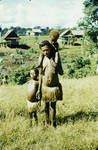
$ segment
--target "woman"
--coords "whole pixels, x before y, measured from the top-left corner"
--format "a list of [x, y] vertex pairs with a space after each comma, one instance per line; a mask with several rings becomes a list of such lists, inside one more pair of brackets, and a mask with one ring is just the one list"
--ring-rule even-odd
[[48, 41], [44, 40], [46, 41], [42, 41], [39, 45], [39, 46], [41, 50], [42, 55], [44, 55], [43, 59], [41, 63], [40, 68], [39, 89], [37, 94], [38, 94], [40, 98], [41, 93], [42, 95], [42, 100], [45, 101], [45, 107], [46, 123], [49, 124], [50, 124], [50, 118], [49, 109], [49, 105], [50, 103], [53, 110], [53, 126], [56, 127], [56, 102], [57, 100], [61, 100], [62, 98], [62, 88], [60, 82], [59, 84], [58, 72], [57, 65], [55, 61], [54, 49], [52, 45]]

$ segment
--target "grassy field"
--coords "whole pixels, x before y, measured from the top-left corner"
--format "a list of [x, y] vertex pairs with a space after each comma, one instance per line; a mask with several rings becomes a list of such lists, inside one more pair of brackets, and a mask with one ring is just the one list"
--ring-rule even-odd
[[44, 114], [42, 111], [44, 107], [44, 104], [42, 103], [41, 107], [38, 113], [39, 123], [37, 127], [34, 123], [31, 129], [29, 126], [28, 121], [26, 102], [26, 92], [27, 84], [21, 85], [22, 86], [14, 85], [1, 86], [0, 89], [0, 150], [97, 150], [98, 146], [98, 83], [98, 76], [92, 76], [94, 77], [89, 77], [81, 79], [64, 79], [60, 78], [61, 82], [62, 82], [64, 95], [63, 96], [63, 101], [59, 102], [57, 102], [57, 128], [55, 129], [51, 126], [47, 128], [43, 125], [44, 118]]

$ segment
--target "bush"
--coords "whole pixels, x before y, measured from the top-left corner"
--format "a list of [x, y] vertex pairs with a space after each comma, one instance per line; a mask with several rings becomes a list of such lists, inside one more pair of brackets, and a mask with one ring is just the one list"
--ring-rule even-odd
[[5, 56], [5, 53], [4, 52], [0, 52], [0, 56]]
[[10, 76], [10, 80], [13, 82], [17, 84], [23, 84], [27, 82], [29, 78], [30, 75], [29, 74], [30, 70], [35, 66], [29, 65], [26, 66], [25, 64], [24, 66], [22, 66], [15, 70]]
[[67, 67], [67, 76], [70, 78], [80, 78], [85, 77], [89, 74], [91, 74], [91, 62], [90, 58], [88, 58], [84, 56], [85, 57], [81, 56], [82, 57], [78, 56], [77, 57], [72, 59], [70, 60], [72, 61], [68, 62]]
[[92, 55], [98, 53], [98, 47], [97, 43], [91, 42], [93, 41], [88, 38], [90, 37], [86, 37], [84, 41], [84, 53], [90, 55], [88, 54]]

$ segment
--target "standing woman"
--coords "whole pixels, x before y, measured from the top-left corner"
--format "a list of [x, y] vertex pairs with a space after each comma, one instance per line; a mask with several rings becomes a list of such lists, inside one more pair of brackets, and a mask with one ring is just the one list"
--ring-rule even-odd
[[46, 41], [42, 41], [39, 45], [39, 46], [41, 50], [42, 55], [44, 55], [43, 60], [40, 67], [40, 72], [39, 85], [39, 89], [37, 95], [37, 96], [41, 97], [42, 95], [42, 99], [45, 103], [45, 109], [46, 123], [49, 124], [50, 124], [50, 117], [49, 106], [50, 104], [53, 110], [53, 114], [52, 116], [53, 122], [53, 126], [56, 127], [56, 101], [58, 100], [62, 100], [62, 87], [60, 83], [59, 84], [58, 72], [58, 68], [56, 63], [55, 62], [54, 50], [53, 46], [48, 42], [50, 41], [44, 40]]

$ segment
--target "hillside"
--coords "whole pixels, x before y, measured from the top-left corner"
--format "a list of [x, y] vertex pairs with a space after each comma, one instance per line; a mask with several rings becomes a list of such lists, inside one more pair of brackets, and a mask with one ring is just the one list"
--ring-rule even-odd
[[[15, 48], [12, 49], [7, 47], [8, 48], [0, 47], [0, 77], [1, 81], [2, 79], [7, 73], [9, 80], [9, 82], [14, 82], [17, 84], [25, 83], [29, 77], [29, 70], [31, 70], [31, 68], [38, 65], [38, 59], [40, 51], [39, 47], [39, 43], [43, 40], [48, 39], [50, 38], [47, 36], [39, 36], [37, 42], [34, 36], [24, 36], [20, 38], [20, 45], [26, 45], [30, 48], [29, 49]], [[87, 52], [85, 47], [83, 46], [85, 45], [77, 46], [60, 44], [59, 52], [61, 56], [61, 59], [64, 71], [64, 76], [68, 78], [79, 78], [91, 75], [95, 75], [95, 72], [98, 60], [98, 54], [89, 55]], [[18, 72], [19, 72], [18, 77], [16, 82], [16, 77]], [[24, 81], [19, 81], [24, 78]], [[26, 73], [24, 77], [24, 72]]]
[[34, 123], [32, 127], [33, 128], [29, 128], [28, 121], [26, 106], [26, 90], [27, 84], [21, 85], [22, 86], [16, 85], [12, 86], [14, 85], [1, 86], [0, 89], [0, 150], [36, 150], [94, 150], [98, 148], [98, 83], [97, 85], [98, 80], [98, 76], [92, 76], [94, 77], [89, 77], [81, 79], [66, 79], [61, 78], [61, 83], [62, 81], [64, 95], [63, 97], [63, 101], [57, 103], [57, 128], [55, 129], [51, 126], [47, 129], [43, 124], [44, 118], [44, 114], [42, 110], [44, 109], [44, 105], [42, 102], [42, 105], [38, 113], [39, 123], [38, 127], [37, 125], [36, 127]]

